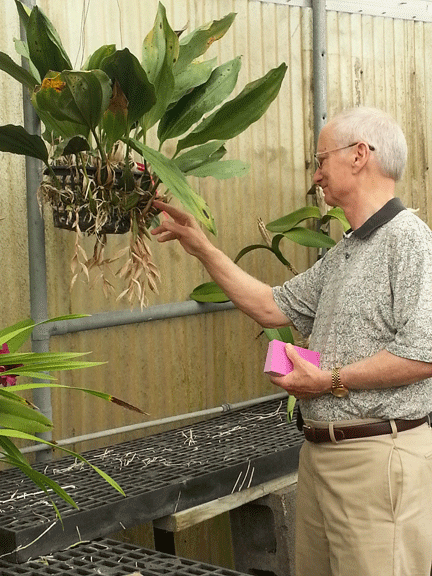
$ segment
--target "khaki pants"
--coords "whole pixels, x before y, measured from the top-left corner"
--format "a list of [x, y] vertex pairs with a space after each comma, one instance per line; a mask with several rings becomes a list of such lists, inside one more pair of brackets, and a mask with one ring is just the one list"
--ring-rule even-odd
[[306, 441], [301, 449], [298, 480], [296, 532], [296, 576], [430, 576], [432, 559], [432, 432], [427, 423], [415, 429], [399, 433], [368, 438], [316, 444]]

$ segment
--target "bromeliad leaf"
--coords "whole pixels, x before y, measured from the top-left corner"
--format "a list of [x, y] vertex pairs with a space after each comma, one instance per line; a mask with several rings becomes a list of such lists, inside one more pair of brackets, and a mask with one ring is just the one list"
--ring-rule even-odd
[[149, 164], [151, 164], [153, 170], [173, 195], [184, 205], [186, 209], [205, 225], [210, 232], [216, 235], [216, 227], [213, 217], [207, 204], [201, 196], [197, 195], [187, 182], [185, 176], [179, 169], [173, 160], [171, 160], [155, 150], [131, 138], [127, 142], [135, 151], [142, 155]]
[[41, 160], [48, 166], [48, 151], [43, 139], [39, 136], [30, 134], [21, 126], [12, 125], [8, 125], [0, 126], [0, 151], [29, 156]]
[[178, 142], [177, 151], [215, 139], [226, 140], [233, 138], [242, 132], [263, 115], [277, 95], [288, 66], [284, 63], [272, 70], [261, 78], [248, 84], [238, 96], [225, 104], [202, 122], [190, 133]]
[[158, 131], [158, 137], [161, 143], [168, 139], [173, 138], [185, 133], [194, 124], [201, 119], [203, 115], [212, 110], [230, 95], [236, 84], [241, 65], [241, 58], [237, 57], [215, 69], [206, 83], [194, 89], [191, 93], [186, 95], [174, 106], [166, 113], [159, 124]]

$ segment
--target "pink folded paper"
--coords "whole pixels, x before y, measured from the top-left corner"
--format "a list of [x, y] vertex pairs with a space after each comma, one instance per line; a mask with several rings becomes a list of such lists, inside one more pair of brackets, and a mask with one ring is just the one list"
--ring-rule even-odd
[[[287, 357], [285, 349], [286, 343], [278, 340], [272, 340], [269, 344], [266, 360], [264, 368], [264, 372], [275, 376], [282, 376], [287, 374], [293, 370], [293, 366], [291, 360]], [[294, 347], [301, 357], [319, 367], [320, 359], [320, 353], [300, 347], [294, 346]]]

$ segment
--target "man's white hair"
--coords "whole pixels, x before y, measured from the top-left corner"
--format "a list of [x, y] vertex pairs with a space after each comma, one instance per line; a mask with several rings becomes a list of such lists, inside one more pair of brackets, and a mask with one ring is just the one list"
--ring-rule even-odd
[[367, 107], [359, 107], [346, 110], [336, 115], [330, 122], [334, 130], [334, 136], [338, 147], [346, 146], [361, 141], [375, 148], [374, 154], [378, 165], [384, 175], [393, 178], [396, 182], [402, 178], [407, 158], [407, 144], [403, 131], [391, 115], [381, 110]]

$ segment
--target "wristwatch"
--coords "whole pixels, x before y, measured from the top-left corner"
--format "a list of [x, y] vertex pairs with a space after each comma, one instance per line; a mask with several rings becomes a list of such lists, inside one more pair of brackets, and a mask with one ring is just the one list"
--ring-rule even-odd
[[341, 367], [336, 367], [332, 369], [331, 374], [332, 384], [331, 389], [331, 393], [335, 396], [339, 398], [345, 397], [349, 391], [341, 382], [340, 375], [340, 371]]

